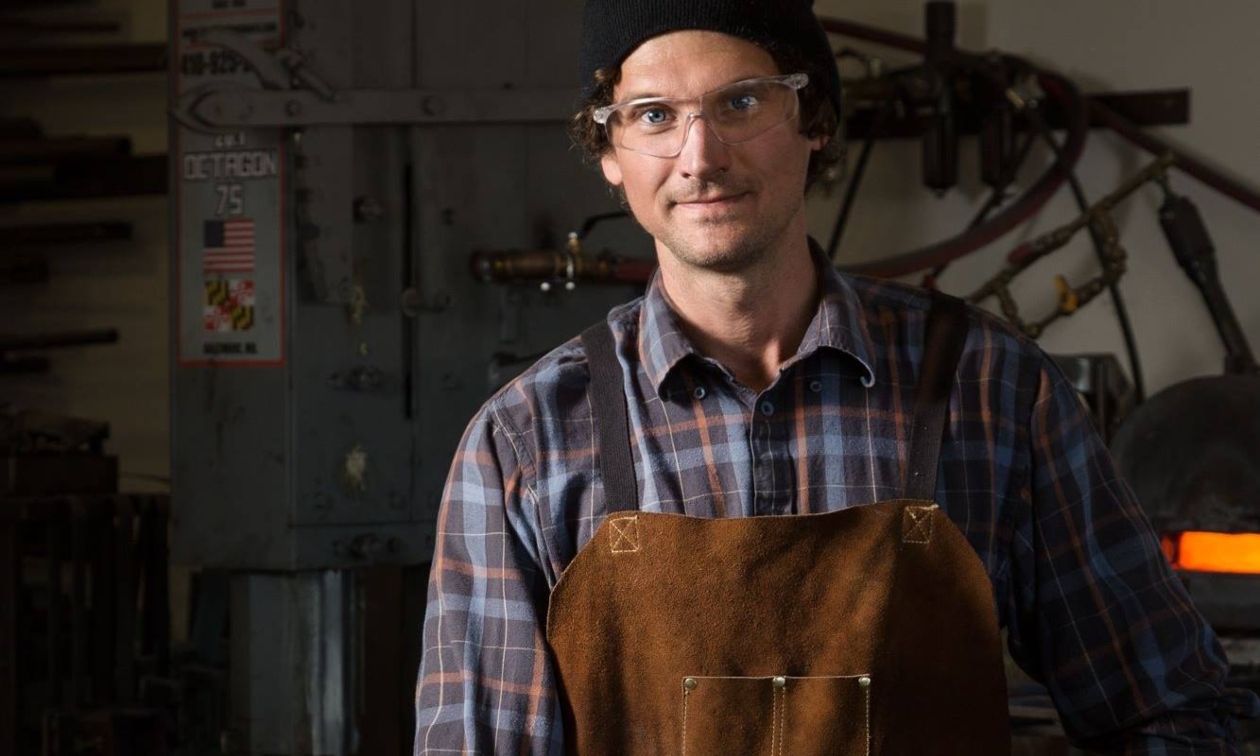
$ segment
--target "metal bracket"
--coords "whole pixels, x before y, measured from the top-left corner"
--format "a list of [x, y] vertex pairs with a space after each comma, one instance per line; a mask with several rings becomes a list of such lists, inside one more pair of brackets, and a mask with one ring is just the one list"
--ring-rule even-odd
[[188, 128], [205, 131], [246, 128], [375, 125], [448, 125], [452, 124], [560, 122], [567, 120], [579, 96], [575, 89], [458, 91], [454, 90], [354, 90], [337, 92], [307, 66], [301, 54], [285, 47], [271, 54], [245, 36], [231, 30], [217, 29], [203, 33], [197, 41], [227, 48], [238, 55], [258, 76], [263, 89], [208, 85], [187, 93], [173, 106], [172, 115]]
[[240, 128], [377, 125], [442, 125], [461, 124], [559, 122], [566, 121], [576, 100], [576, 90], [522, 90], [467, 92], [444, 90], [357, 90], [336, 92], [330, 100], [310, 91], [275, 91], [222, 88], [201, 92], [185, 111], [196, 127], [215, 130]]

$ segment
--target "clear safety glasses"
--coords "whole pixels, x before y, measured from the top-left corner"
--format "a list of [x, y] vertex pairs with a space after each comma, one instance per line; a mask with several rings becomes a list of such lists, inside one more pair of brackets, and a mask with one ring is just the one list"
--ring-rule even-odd
[[673, 158], [681, 153], [692, 119], [702, 118], [715, 136], [723, 143], [733, 145], [748, 141], [795, 117], [799, 110], [798, 91], [808, 84], [808, 74], [796, 74], [751, 79], [728, 84], [691, 99], [655, 97], [631, 100], [599, 108], [592, 113], [595, 122], [604, 125], [611, 143], [623, 149], [663, 158]]

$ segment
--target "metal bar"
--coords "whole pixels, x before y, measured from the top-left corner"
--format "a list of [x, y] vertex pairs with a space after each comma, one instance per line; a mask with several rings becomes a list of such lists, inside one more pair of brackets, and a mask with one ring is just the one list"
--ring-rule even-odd
[[1109, 128], [1146, 151], [1156, 155], [1171, 153], [1176, 156], [1176, 167], [1223, 194], [1260, 213], [1260, 191], [1210, 167], [1202, 161], [1156, 136], [1145, 131], [1102, 103], [1096, 101], [1091, 103], [1092, 116], [1105, 122]]
[[230, 597], [230, 576], [225, 570], [203, 569], [197, 575], [190, 639], [198, 660], [208, 664], [220, 664], [224, 662], [223, 642], [229, 613]]
[[410, 699], [404, 692], [407, 674], [399, 663], [406, 653], [403, 631], [403, 569], [399, 567], [377, 567], [359, 571], [362, 591], [361, 637], [368, 641], [363, 644], [362, 701], [358, 723], [363, 753], [402, 753], [405, 740], [404, 734], [411, 720]]
[[167, 72], [167, 45], [163, 43], [144, 43], [83, 46], [77, 45], [0, 49], [0, 78], [130, 73]]
[[117, 33], [121, 31], [121, 23], [110, 21], [79, 21], [37, 20], [16, 18], [0, 19], [0, 32], [19, 32], [32, 35], [45, 34], [104, 34]]
[[62, 651], [63, 642], [62, 603], [63, 594], [62, 568], [64, 557], [64, 525], [58, 517], [51, 517], [46, 520], [45, 525], [48, 596], [47, 623], [47, 666], [48, 686], [47, 708], [60, 709], [64, 704], [64, 667]]
[[9, 139], [0, 141], [0, 164], [16, 165], [23, 164], [56, 163], [72, 160], [125, 156], [131, 153], [131, 140], [127, 137], [76, 137]]
[[0, 139], [33, 139], [42, 137], [43, 131], [40, 125], [35, 120], [28, 118], [6, 118], [0, 120]]
[[187, 107], [191, 117], [209, 127], [239, 127], [341, 125], [447, 125], [477, 123], [557, 123], [567, 121], [576, 108], [577, 92], [566, 89], [463, 91], [441, 90], [363, 90], [338, 92], [331, 102], [310, 91], [222, 90], [209, 92]]
[[[114, 538], [114, 557], [117, 568], [116, 576], [117, 592], [115, 596], [116, 613], [115, 658], [115, 701], [121, 704], [131, 704], [135, 698], [135, 644], [137, 608], [136, 552], [134, 546], [133, 532], [135, 524], [135, 515], [131, 501], [127, 501], [124, 506], [116, 506], [114, 514], [115, 521]], [[124, 504], [124, 499], [120, 497], [114, 500], [119, 504]]]
[[17, 358], [7, 355], [0, 354], [0, 374], [13, 375], [25, 375], [48, 372], [50, 364], [48, 359], [40, 357], [25, 357]]
[[101, 701], [113, 700], [115, 682], [114, 675], [114, 662], [117, 606], [116, 597], [118, 590], [116, 583], [117, 566], [113, 554], [115, 524], [112, 512], [106, 507], [93, 508], [92, 514], [94, 525], [92, 529], [91, 558], [93, 623], [92, 644], [92, 669], [94, 700]]
[[71, 501], [70, 514], [70, 553], [72, 565], [71, 588], [71, 649], [70, 706], [77, 712], [86, 702], [82, 682], [86, 677], [87, 609], [88, 517], [87, 509], [81, 499]]
[[75, 347], [91, 345], [117, 343], [119, 336], [117, 329], [95, 329], [80, 331], [71, 331], [55, 333], [17, 335], [0, 335], [0, 352], [34, 350]]
[[4, 246], [0, 253], [9, 253], [16, 249], [20, 250], [109, 241], [132, 239], [132, 224], [128, 222], [103, 222], [101, 223], [75, 223], [0, 227], [0, 235], [4, 240]]
[[1220, 335], [1226, 351], [1227, 372], [1236, 373], [1257, 373], [1257, 362], [1246, 335], [1239, 322], [1218, 275], [1213, 275], [1205, 280], [1195, 282], [1201, 293], [1206, 305]]
[[[187, 106], [193, 118], [211, 127], [276, 126], [502, 123], [567, 122], [579, 98], [570, 90], [457, 91], [443, 90], [358, 90], [338, 92], [331, 101], [307, 90], [233, 90], [211, 91]], [[1189, 91], [1185, 89], [1105, 93], [1089, 98], [1125, 115], [1141, 126], [1188, 124], [1189, 120]], [[879, 136], [896, 138], [919, 137], [924, 132], [924, 120], [914, 115], [890, 120]], [[878, 108], [858, 111], [848, 122], [846, 132], [850, 138], [865, 138], [874, 126]], [[957, 129], [960, 134], [980, 134], [983, 112], [978, 108], [958, 107]], [[1067, 115], [1058, 103], [1048, 102], [1046, 120], [1054, 129], [1067, 126]], [[1103, 128], [1107, 124], [1096, 117], [1090, 125]], [[1018, 129], [1028, 129], [1027, 124], [1017, 123]]]
[[152, 496], [143, 500], [140, 518], [140, 533], [137, 546], [140, 553], [143, 589], [142, 632], [142, 652], [155, 660], [155, 673], [163, 677], [169, 668], [170, 632], [170, 621], [167, 531], [167, 501], [164, 497]]
[[19, 724], [19, 661], [17, 652], [18, 632], [18, 602], [21, 573], [21, 560], [18, 548], [18, 524], [14, 519], [0, 518], [0, 752], [15, 754], [19, 752], [18, 728]]
[[158, 194], [166, 194], [168, 183], [166, 155], [149, 155], [93, 159], [61, 164], [55, 167], [39, 166], [8, 167], [0, 171], [0, 202], [44, 201]]
[[20, 260], [0, 262], [0, 285], [26, 284], [43, 283], [49, 281], [50, 273], [47, 261], [40, 259]]
[[[1127, 119], [1136, 126], [1184, 125], [1190, 122], [1190, 91], [1186, 89], [1116, 92], [1086, 96], [1091, 108], [1090, 129], [1113, 128], [1094, 106], [1098, 105]], [[911, 113], [898, 117], [891, 117], [877, 130], [880, 139], [902, 139], [921, 138], [926, 128], [924, 119]], [[847, 120], [844, 134], [848, 140], [866, 139], [874, 128], [880, 107], [876, 105], [871, 107], [861, 107]], [[979, 135], [983, 127], [983, 111], [978, 108], [956, 103], [956, 130], [961, 135]], [[1053, 130], [1067, 128], [1067, 115], [1061, 104], [1049, 98], [1044, 104], [1044, 119]], [[1023, 119], [1016, 119], [1013, 125], [1016, 132], [1027, 132], [1032, 127]], [[863, 92], [874, 89], [868, 86], [863, 88]]]

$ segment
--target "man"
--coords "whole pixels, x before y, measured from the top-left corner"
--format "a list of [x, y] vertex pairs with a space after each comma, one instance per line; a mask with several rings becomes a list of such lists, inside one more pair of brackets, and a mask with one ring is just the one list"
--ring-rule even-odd
[[574, 130], [656, 244], [660, 267], [644, 298], [612, 310], [605, 323], [557, 349], [489, 400], [470, 424], [452, 469], [439, 522], [418, 688], [415, 753], [653, 754], [1010, 753], [998, 626], [1006, 628], [1013, 658], [1048, 687], [1070, 736], [1088, 748], [1120, 753], [1231, 753], [1230, 720], [1260, 711], [1253, 694], [1222, 689], [1227, 665], [1219, 645], [1163, 561], [1154, 535], [1062, 376], [1034, 345], [980, 312], [909, 287], [837, 275], [806, 235], [804, 190], [833, 157], [840, 88], [832, 53], [807, 0], [588, 0], [581, 65], [588, 102]]

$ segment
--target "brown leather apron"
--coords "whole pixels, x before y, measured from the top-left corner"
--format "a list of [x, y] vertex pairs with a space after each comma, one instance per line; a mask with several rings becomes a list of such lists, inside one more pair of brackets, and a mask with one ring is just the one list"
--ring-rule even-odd
[[990, 580], [974, 549], [932, 500], [950, 387], [967, 329], [965, 310], [959, 301], [938, 296], [928, 321], [927, 348], [919, 381], [906, 498], [822, 514], [722, 519], [639, 512], [621, 373], [613, 351], [611, 332], [603, 325], [584, 334], [599, 425], [601, 462], [610, 514], [566, 570], [551, 594], [547, 631], [562, 691], [566, 753], [689, 756], [720, 755], [1010, 754], [1011, 739], [1003, 661]]

